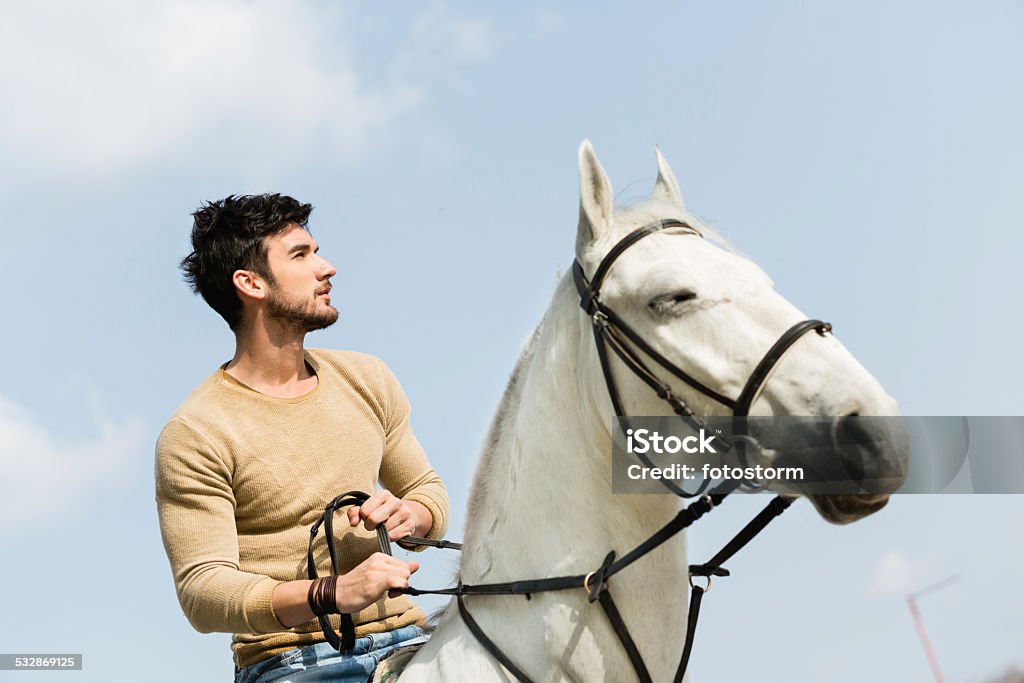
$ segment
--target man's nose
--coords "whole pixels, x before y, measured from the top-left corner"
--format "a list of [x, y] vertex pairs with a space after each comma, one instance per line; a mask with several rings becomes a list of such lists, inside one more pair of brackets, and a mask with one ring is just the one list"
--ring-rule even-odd
[[322, 262], [321, 267], [320, 279], [326, 279], [334, 276], [337, 271], [331, 263], [325, 259], [321, 259]]

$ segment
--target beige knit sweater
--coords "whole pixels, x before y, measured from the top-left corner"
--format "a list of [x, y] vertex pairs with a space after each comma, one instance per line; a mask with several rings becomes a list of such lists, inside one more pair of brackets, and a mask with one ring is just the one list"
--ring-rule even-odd
[[[397, 496], [422, 503], [434, 516], [430, 538], [443, 537], [450, 507], [444, 485], [429, 464], [409, 425], [409, 403], [393, 373], [377, 358], [353, 352], [308, 349], [305, 358], [318, 376], [318, 387], [304, 396], [288, 399], [270, 398], [241, 384], [220, 368], [196, 389], [165, 425], [156, 446], [156, 498], [162, 535], [182, 609], [192, 625], [201, 632], [232, 632], [235, 663], [244, 667], [278, 653], [325, 640], [315, 620], [288, 630], [279, 622], [271, 607], [271, 592], [283, 581], [307, 578], [306, 555], [310, 528], [332, 498], [350, 489], [373, 493], [378, 482]], [[405, 596], [385, 598], [353, 616], [359, 637], [424, 621], [424, 614]], [[334, 526], [342, 574], [376, 551], [375, 535], [362, 528], [352, 529], [340, 513]], [[330, 574], [330, 562], [322, 532], [314, 549], [319, 575]]]

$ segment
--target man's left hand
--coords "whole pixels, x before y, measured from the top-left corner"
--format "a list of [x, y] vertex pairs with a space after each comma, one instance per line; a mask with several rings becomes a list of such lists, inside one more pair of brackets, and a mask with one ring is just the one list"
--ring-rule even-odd
[[407, 536], [426, 536], [432, 525], [432, 517], [428, 509], [418, 502], [402, 500], [386, 490], [378, 490], [359, 507], [350, 507], [347, 511], [350, 525], [356, 527], [363, 520], [367, 529], [372, 531], [383, 522], [386, 526], [390, 540], [397, 541]]

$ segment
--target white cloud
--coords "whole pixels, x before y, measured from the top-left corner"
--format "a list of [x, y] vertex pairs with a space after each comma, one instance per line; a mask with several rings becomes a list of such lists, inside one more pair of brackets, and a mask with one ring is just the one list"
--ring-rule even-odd
[[66, 439], [50, 433], [43, 427], [21, 406], [0, 395], [0, 532], [14, 532], [35, 529], [70, 510], [78, 511], [102, 491], [135, 479], [145, 458], [144, 429], [138, 419], [115, 423], [97, 409], [92, 410], [99, 435], [89, 439]]
[[880, 559], [875, 569], [868, 587], [869, 594], [883, 596], [905, 595], [921, 588], [934, 568], [934, 563], [929, 560], [912, 561], [902, 554], [895, 551], [888, 551]]
[[[0, 150], [11, 178], [37, 175], [108, 179], [146, 168], [166, 165], [257, 173], [289, 169], [316, 155], [343, 160], [359, 156], [382, 139], [390, 124], [416, 107], [427, 91], [423, 78], [365, 82], [360, 76], [349, 48], [341, 38], [351, 23], [340, 3], [283, 2], [276, 0], [156, 0], [139, 4], [124, 0], [98, 0], [87, 3], [3, 3], [0, 7]], [[447, 26], [444, 39], [454, 46], [448, 57], [465, 61], [486, 56], [488, 22], [455, 17], [429, 6], [424, 13], [430, 24]]]
[[393, 72], [396, 78], [413, 82], [436, 81], [463, 91], [469, 87], [461, 73], [450, 68], [450, 64], [470, 63], [486, 60], [494, 54], [500, 46], [499, 35], [492, 22], [486, 19], [454, 15], [443, 2], [435, 2], [427, 6], [412, 23], [405, 50], [397, 55], [393, 67]]

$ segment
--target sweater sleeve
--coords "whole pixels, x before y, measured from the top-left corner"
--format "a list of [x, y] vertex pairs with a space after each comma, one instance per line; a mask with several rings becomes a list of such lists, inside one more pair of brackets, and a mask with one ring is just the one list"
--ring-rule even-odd
[[430, 464], [422, 447], [414, 435], [410, 425], [410, 404], [397, 379], [387, 366], [380, 362], [385, 403], [384, 408], [384, 419], [385, 441], [380, 473], [381, 484], [395, 495], [405, 500], [420, 502], [431, 514], [433, 521], [428, 537], [435, 540], [442, 539], [447, 528], [450, 505], [445, 486]]
[[234, 515], [235, 505], [230, 470], [203, 435], [180, 419], [172, 419], [165, 427], [156, 444], [156, 499], [162, 538], [170, 564], [180, 605], [192, 626], [200, 632], [263, 633], [286, 630], [272, 610], [271, 599], [274, 588], [281, 582], [263, 575], [244, 572], [239, 569], [239, 547]]

